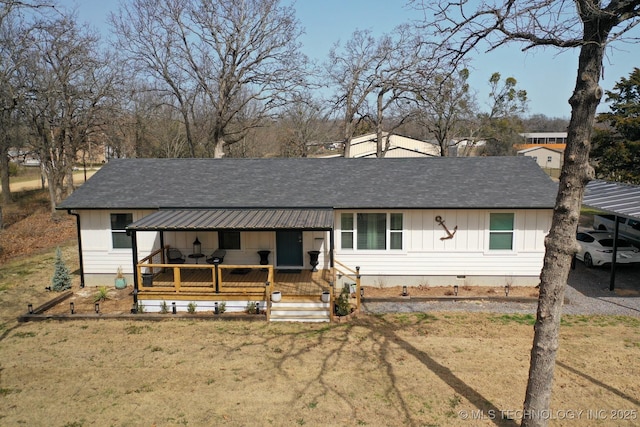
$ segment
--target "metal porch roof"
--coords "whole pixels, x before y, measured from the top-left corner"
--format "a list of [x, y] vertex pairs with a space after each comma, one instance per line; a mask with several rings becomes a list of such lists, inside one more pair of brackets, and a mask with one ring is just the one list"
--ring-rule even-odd
[[595, 180], [588, 183], [583, 200], [584, 205], [609, 213], [614, 214], [619, 216], [632, 217], [636, 219], [640, 219], [640, 186], [600, 180]]
[[209, 229], [256, 230], [291, 229], [318, 230], [331, 230], [333, 226], [333, 210], [329, 209], [197, 209], [186, 210], [159, 210], [129, 225], [127, 229], [139, 231], [164, 230], [205, 230]]

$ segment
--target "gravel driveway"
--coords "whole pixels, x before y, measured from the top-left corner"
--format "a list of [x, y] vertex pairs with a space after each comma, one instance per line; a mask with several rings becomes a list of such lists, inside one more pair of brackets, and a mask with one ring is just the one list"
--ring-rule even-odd
[[[577, 261], [575, 269], [570, 272], [568, 283], [565, 294], [564, 314], [609, 315], [626, 315], [640, 318], [640, 266], [618, 266], [615, 278], [615, 291], [609, 291], [610, 275], [610, 267], [587, 269], [582, 262]], [[537, 303], [519, 303], [483, 301], [479, 300], [471, 301], [435, 301], [422, 302], [406, 300], [402, 300], [395, 302], [369, 302], [365, 300], [363, 304], [364, 311], [369, 313], [404, 312], [450, 311], [509, 313], [536, 313]]]

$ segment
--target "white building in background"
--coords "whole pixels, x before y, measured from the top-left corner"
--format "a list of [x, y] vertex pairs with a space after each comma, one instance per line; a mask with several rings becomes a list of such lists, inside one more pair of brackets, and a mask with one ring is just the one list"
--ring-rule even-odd
[[524, 144], [529, 145], [531, 144], [536, 145], [561, 144], [566, 144], [567, 140], [567, 132], [534, 132], [530, 133], [521, 133], [520, 135], [525, 139]]
[[539, 166], [546, 169], [559, 169], [562, 167], [563, 159], [563, 151], [543, 146], [535, 146], [530, 148], [519, 150], [517, 153], [518, 156], [525, 156], [534, 158]]
[[[388, 134], [386, 131], [383, 135], [383, 142], [385, 153], [385, 158], [431, 157], [440, 156], [440, 149], [438, 145], [433, 143], [393, 134], [389, 138], [388, 147], [386, 147]], [[350, 147], [351, 158], [367, 158], [376, 157], [377, 149], [377, 136], [374, 132], [356, 137], [351, 140], [351, 149]], [[326, 157], [340, 157], [341, 155], [337, 154]]]

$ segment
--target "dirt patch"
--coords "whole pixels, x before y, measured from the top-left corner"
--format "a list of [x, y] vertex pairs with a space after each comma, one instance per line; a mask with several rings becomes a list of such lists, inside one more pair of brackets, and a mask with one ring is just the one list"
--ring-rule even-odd
[[10, 205], [2, 207], [3, 215], [3, 226], [0, 230], [0, 263], [4, 263], [12, 259], [32, 254], [64, 244], [75, 238], [76, 234], [75, 218], [65, 212], [51, 213], [48, 199], [45, 191], [36, 191], [16, 196], [16, 202]]
[[[96, 304], [98, 304], [97, 308], [100, 313], [117, 314], [130, 314], [133, 303], [133, 289], [131, 285], [123, 289], [105, 288], [104, 294], [100, 288], [92, 287], [81, 288], [77, 287], [72, 288], [73, 295], [46, 311], [46, 314], [51, 314], [55, 315], [64, 314], [71, 314], [71, 303], [73, 303], [74, 314], [91, 314], [96, 312]], [[52, 296], [54, 298], [55, 292]]]
[[[96, 302], [100, 313], [111, 314], [130, 314], [133, 303], [133, 287], [128, 285], [125, 289], [107, 288], [103, 291], [99, 288], [93, 287], [79, 288], [76, 284], [72, 289], [73, 295], [49, 309], [44, 313], [56, 315], [70, 314], [72, 301], [75, 314], [95, 314]], [[404, 297], [413, 298], [443, 298], [456, 296], [456, 292], [453, 287], [427, 287], [423, 286], [413, 287], [407, 287], [408, 295], [404, 296], [402, 286], [380, 288], [363, 286], [365, 299], [400, 299]], [[461, 297], [491, 298], [507, 296], [504, 287], [479, 287], [465, 286], [459, 288], [457, 296]], [[512, 298], [538, 298], [538, 289], [530, 287], [510, 287], [508, 296]], [[51, 299], [55, 298], [56, 294], [51, 292]]]
[[[467, 297], [504, 297], [537, 298], [539, 294], [538, 289], [534, 287], [526, 287], [522, 286], [505, 288], [506, 287], [466, 286], [460, 286], [457, 290], [452, 286], [421, 286], [415, 286], [407, 287], [407, 296], [411, 298], [448, 297], [454, 296]], [[386, 287], [363, 286], [365, 298], [400, 298], [404, 296], [402, 286]]]

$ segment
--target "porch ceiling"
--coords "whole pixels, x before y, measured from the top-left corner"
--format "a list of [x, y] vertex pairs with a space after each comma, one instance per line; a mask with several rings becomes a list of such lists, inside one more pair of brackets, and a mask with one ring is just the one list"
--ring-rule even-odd
[[127, 229], [139, 231], [166, 230], [205, 230], [209, 229], [236, 230], [263, 230], [286, 229], [317, 230], [331, 230], [333, 226], [333, 209], [193, 209], [184, 209], [182, 210], [160, 210], [145, 217], [129, 225]]

